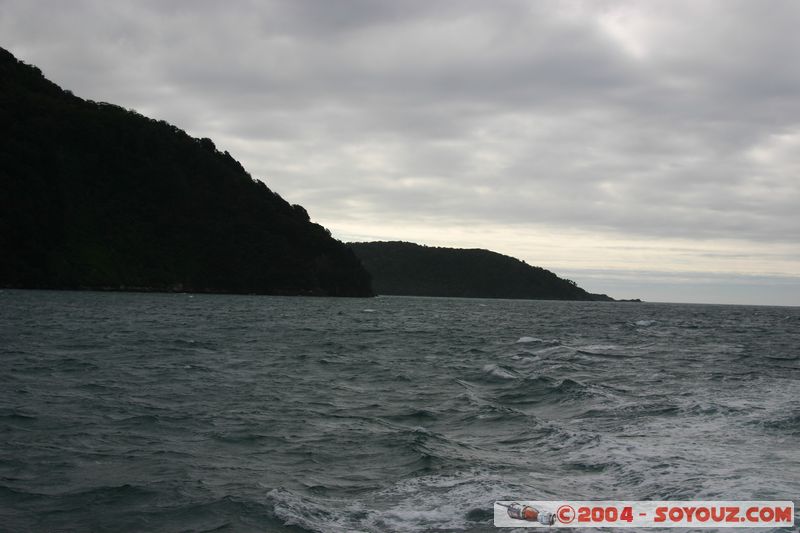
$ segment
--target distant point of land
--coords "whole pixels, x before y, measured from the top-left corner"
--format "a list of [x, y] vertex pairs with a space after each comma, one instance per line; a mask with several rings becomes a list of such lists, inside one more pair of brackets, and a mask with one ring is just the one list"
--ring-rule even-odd
[[374, 289], [377, 294], [455, 297], [603, 301], [616, 301], [607, 295], [589, 293], [570, 280], [562, 278], [550, 271], [540, 267], [530, 265], [518, 259], [483, 249], [462, 249], [424, 246], [411, 242], [365, 242], [349, 244], [372, 276]]

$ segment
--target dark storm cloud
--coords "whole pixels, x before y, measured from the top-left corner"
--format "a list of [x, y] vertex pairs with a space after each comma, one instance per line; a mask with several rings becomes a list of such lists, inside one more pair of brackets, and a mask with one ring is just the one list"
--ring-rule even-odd
[[332, 224], [340, 215], [367, 221], [433, 217], [455, 224], [546, 224], [582, 230], [674, 238], [734, 238], [758, 241], [796, 241], [800, 220], [800, 98], [800, 67], [792, 58], [800, 52], [799, 9], [795, 2], [568, 2], [464, 1], [109, 2], [1, 1], [3, 44], [69, 89], [90, 98], [112, 101], [173, 122], [199, 136], [211, 136], [272, 187]]

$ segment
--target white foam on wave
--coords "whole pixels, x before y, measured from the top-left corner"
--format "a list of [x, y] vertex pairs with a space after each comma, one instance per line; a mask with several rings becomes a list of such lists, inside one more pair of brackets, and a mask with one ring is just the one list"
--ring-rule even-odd
[[532, 344], [550, 346], [558, 346], [562, 344], [559, 341], [554, 339], [547, 340], [536, 337], [527, 336], [523, 336], [514, 343], [519, 344]]
[[580, 352], [591, 354], [598, 354], [615, 353], [620, 351], [621, 349], [618, 345], [602, 344], [590, 344], [588, 345], [584, 345], [577, 348]]
[[489, 475], [485, 472], [464, 472], [454, 475], [434, 475], [404, 480], [380, 492], [376, 499], [392, 503], [386, 511], [371, 515], [372, 520], [368, 521], [368, 531], [401, 531], [470, 530], [478, 526], [481, 530], [490, 524], [483, 522], [471, 522], [467, 515], [472, 510], [484, 510], [488, 513], [492, 513], [494, 500], [501, 499], [507, 494], [524, 493], [524, 488], [510, 484], [500, 476]]
[[482, 368], [483, 372], [500, 379], [516, 379], [516, 376], [511, 372], [496, 364], [487, 364]]
[[654, 320], [639, 320], [633, 323], [637, 326], [646, 327], [653, 325], [657, 322]]
[[540, 359], [539, 358], [538, 356], [533, 357], [517, 355], [513, 355], [512, 354], [511, 359], [520, 363], [532, 363]]
[[567, 356], [574, 355], [575, 352], [574, 349], [566, 346], [558, 345], [552, 345], [547, 347], [532, 351], [531, 354], [537, 357], [562, 356]]
[[313, 498], [284, 489], [273, 489], [267, 495], [274, 504], [275, 515], [287, 525], [296, 525], [312, 531], [323, 532], [376, 532], [393, 531], [416, 532], [439, 530], [461, 530], [489, 526], [488, 519], [478, 518], [478, 522], [472, 521], [468, 515], [473, 510], [483, 510], [488, 514], [492, 512], [494, 500], [507, 498], [507, 494], [524, 493], [525, 488], [510, 484], [500, 477], [482, 472], [463, 472], [453, 475], [432, 475], [403, 480], [360, 498], [344, 501], [325, 498]]
[[274, 514], [288, 526], [299, 526], [305, 529], [316, 532], [347, 533], [366, 533], [366, 529], [359, 529], [364, 525], [359, 525], [357, 520], [353, 520], [351, 516], [364, 510], [358, 501], [350, 502], [344, 510], [340, 503], [336, 504], [332, 502], [310, 500], [293, 493], [286, 489], [272, 489], [266, 496], [274, 502]]

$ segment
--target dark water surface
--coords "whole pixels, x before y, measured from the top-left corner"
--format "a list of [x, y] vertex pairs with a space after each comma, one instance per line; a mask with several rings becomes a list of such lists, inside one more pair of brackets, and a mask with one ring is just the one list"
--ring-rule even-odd
[[0, 291], [0, 531], [490, 531], [494, 499], [791, 499], [800, 502], [800, 308], [407, 298], [345, 299], [27, 291]]

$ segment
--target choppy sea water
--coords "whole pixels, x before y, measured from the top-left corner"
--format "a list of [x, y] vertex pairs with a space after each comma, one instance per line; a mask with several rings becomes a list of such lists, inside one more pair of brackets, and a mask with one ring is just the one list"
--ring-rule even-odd
[[285, 532], [492, 531], [493, 500], [596, 499], [792, 499], [800, 505], [800, 308], [417, 298], [334, 299], [246, 296], [25, 291], [0, 291], [0, 529], [7, 531], [268, 531]]

